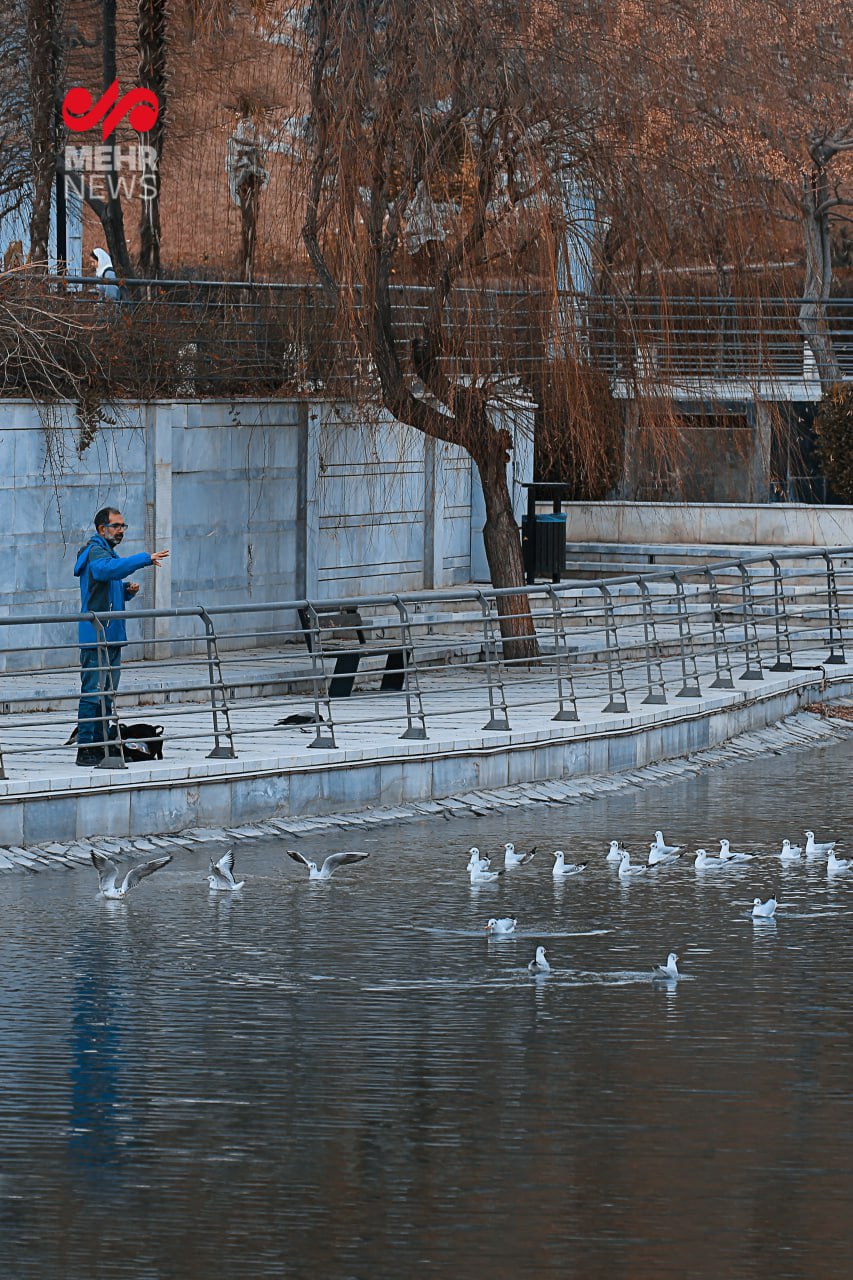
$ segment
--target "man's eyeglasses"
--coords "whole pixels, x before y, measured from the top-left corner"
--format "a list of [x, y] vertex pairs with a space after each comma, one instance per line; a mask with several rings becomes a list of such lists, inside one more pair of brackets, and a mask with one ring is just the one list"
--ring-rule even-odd
[[106, 527], [116, 529], [126, 530], [129, 526], [124, 522], [109, 522]]

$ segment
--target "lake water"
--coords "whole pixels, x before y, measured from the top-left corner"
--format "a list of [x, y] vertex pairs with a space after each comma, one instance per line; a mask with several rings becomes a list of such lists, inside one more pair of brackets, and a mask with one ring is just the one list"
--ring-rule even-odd
[[[656, 827], [693, 849], [728, 835], [734, 845], [768, 852], [812, 825], [820, 838], [843, 836], [853, 854], [852, 744], [844, 743], [587, 803], [511, 809], [487, 818], [433, 821], [302, 841], [306, 853], [353, 846], [370, 850], [371, 860], [314, 886], [273, 841], [240, 843], [237, 854], [247, 887], [235, 898], [210, 894], [202, 879], [211, 845], [181, 855], [121, 904], [98, 900], [93, 870], [0, 877], [4, 996], [0, 1018], [0, 1274], [18, 1280], [85, 1280], [436, 1277], [708, 1277], [836, 1278], [853, 1271], [853, 1049], [853, 875], [828, 878], [824, 861], [784, 868], [774, 859], [699, 876], [690, 859], [624, 886], [603, 858], [612, 837], [642, 855]], [[472, 842], [494, 854], [506, 839], [540, 848], [531, 865], [475, 890], [463, 870]], [[556, 846], [591, 863], [584, 876], [554, 887], [550, 853]], [[517, 915], [517, 935], [490, 941], [482, 929], [490, 915]], [[776, 922], [752, 923], [750, 903], [775, 891], [781, 904]], [[674, 949], [685, 980], [655, 985], [649, 973]], [[536, 980], [525, 969], [538, 943], [546, 946], [554, 972]]]

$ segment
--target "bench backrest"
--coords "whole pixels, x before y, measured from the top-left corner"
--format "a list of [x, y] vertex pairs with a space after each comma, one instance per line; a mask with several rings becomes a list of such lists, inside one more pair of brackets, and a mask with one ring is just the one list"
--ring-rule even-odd
[[[324, 646], [327, 640], [343, 642], [343, 647], [353, 647], [356, 642], [360, 645], [366, 644], [362, 618], [358, 610], [352, 608], [323, 610], [315, 607], [316, 620], [322, 634], [321, 642]], [[309, 652], [312, 651], [314, 636], [311, 613], [306, 609], [300, 608], [298, 612], [301, 625]]]

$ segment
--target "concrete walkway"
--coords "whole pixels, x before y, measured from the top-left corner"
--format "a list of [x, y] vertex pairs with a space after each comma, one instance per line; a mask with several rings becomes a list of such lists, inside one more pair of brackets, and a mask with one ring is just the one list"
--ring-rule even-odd
[[201, 827], [231, 828], [276, 817], [286, 820], [434, 802], [512, 785], [620, 772], [683, 756], [775, 722], [814, 699], [845, 695], [853, 691], [853, 665], [822, 667], [826, 647], [796, 654], [797, 670], [764, 673], [764, 680], [744, 683], [735, 667], [735, 689], [710, 689], [714, 666], [709, 656], [699, 659], [702, 696], [674, 697], [683, 682], [677, 661], [664, 661], [668, 703], [645, 706], [645, 667], [639, 661], [627, 669], [628, 712], [604, 712], [610, 699], [605, 672], [591, 664], [578, 686], [578, 721], [553, 720], [558, 706], [555, 670], [515, 673], [505, 692], [510, 730], [485, 729], [491, 715], [482, 662], [454, 666], [420, 679], [429, 737], [425, 741], [402, 737], [408, 725], [403, 694], [362, 693], [334, 702], [337, 749], [312, 749], [313, 731], [275, 724], [287, 714], [311, 711], [309, 698], [272, 695], [236, 700], [230, 709], [237, 759], [207, 758], [212, 745], [210, 710], [199, 704], [165, 701], [133, 710], [123, 692], [119, 700], [122, 720], [141, 718], [166, 726], [166, 754], [162, 764], [131, 764], [126, 770], [76, 769], [73, 748], [62, 745], [74, 720], [68, 711], [0, 715], [0, 737], [8, 778], [0, 783], [0, 847], [21, 848], [98, 836], [134, 838]]

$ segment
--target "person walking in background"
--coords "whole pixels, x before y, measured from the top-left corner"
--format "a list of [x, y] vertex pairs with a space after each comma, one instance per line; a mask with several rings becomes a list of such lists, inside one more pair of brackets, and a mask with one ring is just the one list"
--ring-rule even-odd
[[[76, 765], [90, 767], [102, 762], [107, 750], [109, 722], [113, 713], [113, 696], [119, 685], [122, 646], [127, 642], [124, 614], [125, 603], [139, 592], [139, 583], [123, 581], [136, 571], [147, 566], [158, 567], [169, 554], [167, 550], [122, 557], [114, 549], [122, 542], [127, 526], [120, 511], [112, 507], [103, 507], [94, 516], [95, 532], [80, 550], [74, 568], [74, 575], [79, 578], [81, 593], [81, 612], [109, 613], [118, 615], [103, 624], [102, 649], [98, 648], [98, 630], [93, 622], [84, 620], [78, 624], [81, 672], [81, 696], [78, 709], [77, 750]], [[102, 709], [101, 691], [105, 697]]]
[[122, 299], [122, 291], [117, 279], [110, 255], [107, 251], [101, 248], [92, 249], [91, 255], [96, 264], [96, 277], [100, 282], [94, 288], [102, 300], [119, 303]]

